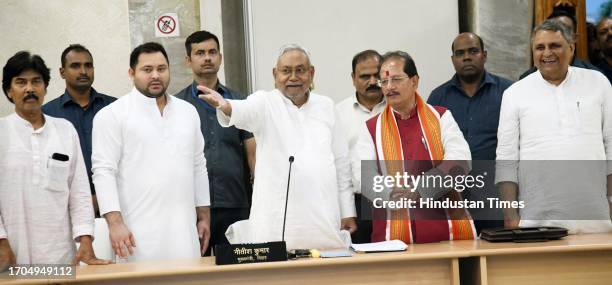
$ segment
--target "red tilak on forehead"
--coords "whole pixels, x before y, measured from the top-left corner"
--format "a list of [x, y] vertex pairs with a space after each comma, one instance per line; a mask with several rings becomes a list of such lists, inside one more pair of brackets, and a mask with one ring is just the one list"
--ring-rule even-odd
[[387, 78], [389, 75], [389, 71], [387, 69], [386, 74]]

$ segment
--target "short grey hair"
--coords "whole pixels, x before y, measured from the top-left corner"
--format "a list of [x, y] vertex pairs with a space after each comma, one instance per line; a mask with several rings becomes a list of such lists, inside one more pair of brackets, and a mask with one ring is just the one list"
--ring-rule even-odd
[[297, 44], [284, 44], [279, 50], [279, 52], [275, 62], [274, 61], [274, 66], [276, 66], [281, 57], [282, 56], [286, 53], [292, 51], [299, 51], [306, 55], [308, 61], [311, 66], [312, 64], [309, 51], [305, 48]]
[[570, 28], [565, 25], [559, 21], [555, 19], [549, 19], [534, 28], [532, 34], [532, 43], [536, 33], [540, 31], [561, 32], [561, 34], [568, 43], [571, 44], [575, 43], [575, 38], [573, 33]]

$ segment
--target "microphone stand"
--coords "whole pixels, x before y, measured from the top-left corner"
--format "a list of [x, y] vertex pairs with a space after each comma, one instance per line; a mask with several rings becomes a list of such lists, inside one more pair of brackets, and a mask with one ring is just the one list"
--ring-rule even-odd
[[294, 160], [294, 156], [290, 156], [289, 159], [289, 169], [287, 186], [286, 193], [286, 201], [284, 211], [284, 215], [282, 233], [282, 241], [284, 242], [286, 220], [287, 212], [288, 198], [290, 181], [291, 171], [292, 164]]

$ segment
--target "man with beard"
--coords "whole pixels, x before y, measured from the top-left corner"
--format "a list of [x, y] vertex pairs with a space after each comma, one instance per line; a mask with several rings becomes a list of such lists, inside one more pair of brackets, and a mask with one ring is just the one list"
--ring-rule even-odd
[[[503, 200], [524, 202], [524, 208], [503, 208], [505, 226], [511, 228], [517, 227], [556, 226], [568, 228], [570, 233], [595, 233], [612, 231], [610, 206], [612, 197], [612, 168], [609, 164], [612, 159], [612, 89], [610, 83], [604, 75], [597, 71], [569, 66], [575, 50], [575, 40], [570, 29], [556, 20], [548, 20], [534, 29], [531, 42], [534, 63], [538, 66], [538, 71], [515, 83], [505, 91], [502, 102], [498, 132], [498, 145], [496, 151], [497, 167], [495, 179]], [[551, 160], [564, 161], [558, 168]], [[577, 160], [592, 161], [585, 165]]]
[[597, 65], [612, 84], [612, 17], [603, 17], [599, 22], [597, 26], [597, 38], [598, 42], [602, 55], [602, 61]]
[[[15, 107], [15, 113], [0, 119], [0, 133], [2, 137], [0, 141], [0, 273], [10, 264], [77, 264], [82, 261], [88, 264], [108, 264], [110, 261], [100, 260], [95, 257], [92, 246], [94, 227], [94, 216], [84, 163], [77, 133], [72, 125], [64, 119], [50, 117], [42, 113], [41, 108], [50, 78], [49, 70], [41, 57], [22, 50], [9, 59], [3, 69], [2, 88], [7, 98]], [[81, 243], [77, 251], [75, 241]]]
[[130, 261], [187, 258], [196, 258], [206, 251], [209, 237], [209, 190], [203, 139], [200, 129], [200, 122], [195, 108], [188, 103], [165, 93], [170, 81], [169, 63], [165, 49], [159, 43], [145, 43], [135, 48], [131, 53], [129, 74], [135, 84], [133, 90], [99, 112], [94, 120], [92, 161], [93, 167], [93, 179], [97, 190], [100, 209], [108, 224], [111, 243], [116, 254]]
[[[280, 240], [284, 235], [288, 249], [309, 248], [327, 249], [348, 248], [350, 241], [349, 233], [343, 230], [354, 231], [356, 226], [353, 193], [348, 186], [350, 179], [350, 167], [348, 157], [348, 148], [343, 135], [339, 135], [338, 125], [332, 100], [310, 91], [315, 69], [306, 50], [298, 45], [287, 45], [282, 48], [272, 72], [276, 89], [269, 91], [259, 91], [242, 100], [226, 100], [218, 92], [201, 85], [197, 87], [205, 94], [199, 96], [216, 108], [218, 121], [224, 127], [235, 126], [252, 132], [257, 142], [257, 156], [252, 205], [249, 219], [232, 224], [225, 235], [231, 243], [267, 242]], [[287, 202], [286, 230], [283, 236], [284, 209]], [[290, 185], [286, 184], [291, 162], [292, 166]], [[286, 187], [291, 189], [286, 197]]]
[[[372, 50], [366, 50], [357, 54], [353, 57], [351, 78], [355, 89], [355, 94], [345, 99], [336, 105], [336, 111], [340, 128], [346, 137], [348, 144], [350, 153], [352, 153], [359, 136], [359, 131], [364, 125], [366, 120], [380, 113], [384, 108], [386, 104], [380, 88], [377, 84], [379, 77], [379, 68], [381, 59], [381, 55], [376, 51]], [[351, 187], [355, 195], [355, 203], [357, 214], [357, 231], [352, 234], [352, 243], [369, 243], [372, 230], [371, 220], [363, 216], [363, 213], [371, 213], [372, 209], [371, 204], [366, 201], [362, 201], [361, 188], [355, 187], [356, 183], [352, 180]]]
[[[447, 82], [433, 90], [427, 101], [431, 105], [445, 107], [451, 111], [465, 138], [469, 145], [473, 160], [483, 160], [494, 161], [497, 144], [497, 130], [499, 119], [499, 114], [503, 92], [512, 84], [510, 80], [497, 76], [486, 71], [485, 66], [487, 55], [482, 39], [474, 33], [462, 33], [456, 37], [451, 46], [452, 52], [451, 58], [456, 74]], [[475, 218], [475, 225], [478, 232], [483, 228], [501, 226], [503, 225], [501, 220], [495, 220], [494, 216], [488, 213], [487, 217], [483, 217], [484, 213], [477, 214], [473, 209], [472, 213]], [[485, 189], [471, 189], [464, 192], [465, 198], [473, 200], [483, 200], [484, 196], [492, 198], [493, 190], [480, 197], [475, 196], [483, 193]], [[486, 162], [479, 162], [474, 164], [474, 173], [481, 171], [479, 166], [486, 167]], [[492, 180], [488, 180], [487, 185], [492, 185]], [[501, 212], [497, 213], [501, 219]]]
[[42, 106], [42, 111], [46, 114], [50, 116], [66, 119], [71, 122], [77, 131], [86, 167], [93, 203], [95, 214], [99, 216], [98, 206], [95, 194], [95, 189], [92, 181], [91, 160], [91, 136], [94, 116], [104, 107], [116, 100], [116, 98], [99, 93], [92, 87], [94, 80], [94, 69], [93, 58], [89, 50], [79, 44], [72, 44], [63, 51], [61, 57], [61, 66], [59, 71], [62, 78], [65, 79], [66, 87], [64, 94]]
[[[204, 152], [207, 162], [211, 196], [211, 228], [210, 249], [219, 244], [228, 244], [224, 233], [230, 225], [237, 221], [248, 219], [249, 214], [250, 186], [250, 177], [254, 170], [255, 156], [255, 140], [252, 134], [234, 127], [222, 128], [216, 118], [216, 109], [198, 97], [196, 85], [203, 85], [215, 90], [227, 99], [241, 99], [242, 95], [220, 83], [217, 75], [222, 61], [222, 56], [218, 38], [213, 34], [205, 30], [195, 32], [186, 39], [185, 46], [187, 54], [186, 62], [193, 72], [194, 82], [174, 96], [188, 102], [196, 108], [201, 122], [201, 129], [205, 142]], [[251, 172], [246, 168], [247, 157]]]

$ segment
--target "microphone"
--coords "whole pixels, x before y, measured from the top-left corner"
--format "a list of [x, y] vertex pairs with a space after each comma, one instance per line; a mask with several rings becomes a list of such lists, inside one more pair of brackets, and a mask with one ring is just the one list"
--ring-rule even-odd
[[286, 193], [286, 201], [285, 205], [283, 222], [282, 235], [282, 242], [284, 242], [286, 220], [287, 212], [288, 198], [290, 182], [291, 170], [292, 164], [294, 161], [294, 156], [290, 156], [288, 160], [289, 162], [289, 169], [287, 186]]

